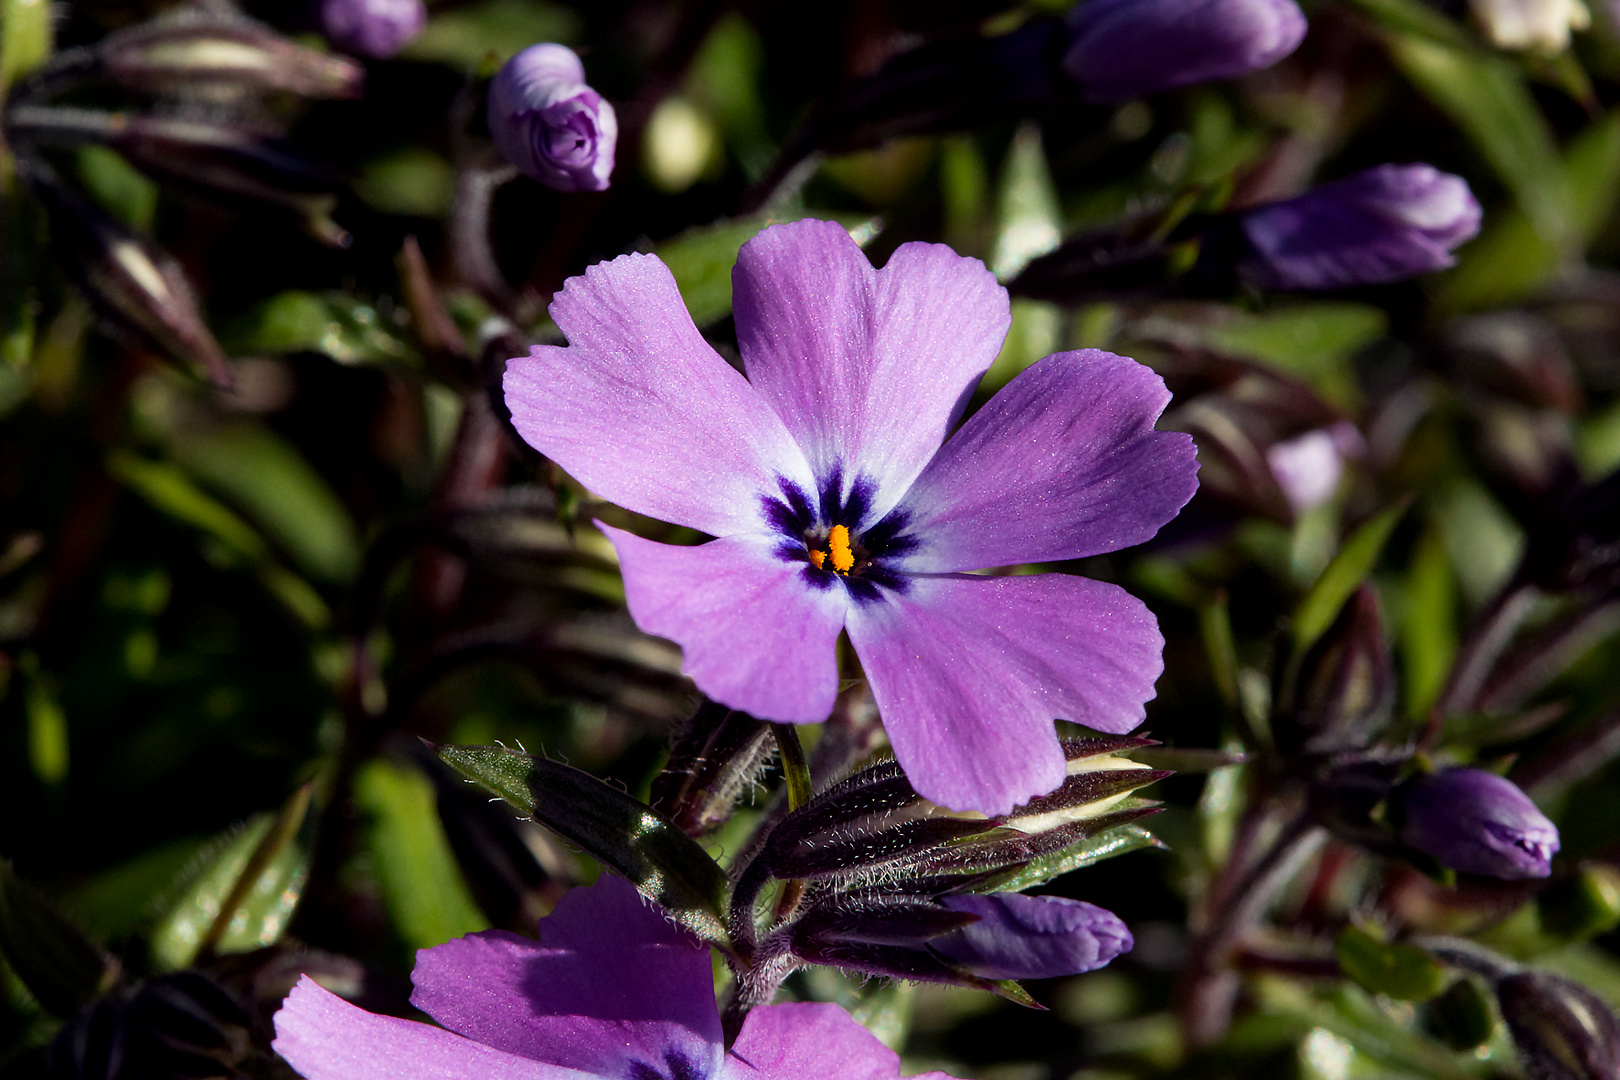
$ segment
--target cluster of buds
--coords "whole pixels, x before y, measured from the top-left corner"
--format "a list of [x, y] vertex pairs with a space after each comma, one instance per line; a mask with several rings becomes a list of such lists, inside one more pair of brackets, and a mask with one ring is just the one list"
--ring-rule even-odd
[[[66, 183], [54, 162], [59, 155], [87, 145], [105, 145], [158, 183], [199, 199], [232, 207], [269, 208], [292, 216], [320, 241], [341, 247], [348, 235], [329, 219], [336, 181], [326, 167], [291, 143], [264, 131], [257, 106], [268, 93], [289, 93], [314, 97], [354, 97], [361, 91], [361, 70], [351, 62], [303, 47], [246, 18], [188, 10], [113, 34], [94, 45], [59, 53], [10, 94], [0, 118], [5, 140], [16, 155], [18, 171], [45, 207], [60, 261], [111, 330], [147, 349], [185, 361], [217, 382], [228, 381], [223, 355], [199, 314], [191, 292], [173, 259]], [[86, 87], [114, 86], [170, 100], [164, 109], [152, 112], [91, 109], [57, 103], [64, 94]]]
[[[1169, 775], [1118, 755], [1152, 744], [1147, 739], [1119, 737], [1067, 740], [1068, 778], [1057, 790], [998, 817], [951, 812], [918, 796], [893, 761], [869, 767], [827, 790], [778, 822], [740, 874], [731, 902], [732, 932], [743, 948], [738, 995], [745, 1005], [767, 1001], [785, 974], [804, 963], [829, 965], [863, 973], [998, 989], [1019, 996], [1004, 980], [1073, 974], [1100, 967], [1132, 945], [1130, 932], [1116, 915], [1084, 902], [1018, 893], [1078, 865], [1089, 842], [1155, 811], [1156, 803], [1132, 797], [1134, 790]], [[782, 886], [769, 925], [759, 926], [759, 899], [773, 880]]]

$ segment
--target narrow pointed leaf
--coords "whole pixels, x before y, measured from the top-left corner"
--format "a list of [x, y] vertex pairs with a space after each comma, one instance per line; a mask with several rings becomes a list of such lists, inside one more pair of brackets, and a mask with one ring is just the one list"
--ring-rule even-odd
[[1296, 655], [1301, 653], [1328, 629], [1346, 601], [1371, 571], [1394, 529], [1409, 505], [1409, 500], [1404, 499], [1375, 515], [1359, 527], [1346, 541], [1317, 579], [1296, 610], [1293, 623], [1293, 642]]
[[437, 752], [445, 762], [568, 839], [632, 882], [639, 890], [704, 939], [729, 948], [724, 922], [728, 891], [725, 873], [696, 842], [661, 814], [631, 796], [578, 769], [517, 751], [485, 746], [441, 746]]

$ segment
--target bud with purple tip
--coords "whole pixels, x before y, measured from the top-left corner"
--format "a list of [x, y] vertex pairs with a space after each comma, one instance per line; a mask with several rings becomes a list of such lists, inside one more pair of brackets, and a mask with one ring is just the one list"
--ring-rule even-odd
[[328, 40], [343, 50], [376, 59], [385, 59], [397, 53], [423, 29], [427, 16], [423, 0], [323, 0], [321, 7], [322, 29]]
[[1551, 859], [1561, 846], [1558, 831], [1519, 788], [1499, 776], [1477, 769], [1453, 768], [1417, 776], [1398, 786], [1393, 796], [1400, 822], [1400, 839], [1408, 846], [1437, 858], [1441, 863], [1460, 871], [1511, 880], [1547, 877]]
[[1481, 210], [1464, 179], [1423, 164], [1385, 164], [1318, 187], [1293, 198], [1261, 206], [1242, 215], [1241, 228], [1252, 253], [1238, 265], [1239, 274], [1256, 284], [1275, 289], [1329, 289], [1390, 282], [1454, 265], [1452, 250], [1479, 232]]
[[585, 83], [584, 69], [576, 53], [561, 44], [545, 43], [529, 47], [508, 61], [493, 78], [488, 97], [488, 124], [495, 143], [507, 160], [525, 175], [560, 191], [607, 190], [615, 159], [617, 121], [613, 107]]
[[1067, 17], [1073, 38], [1062, 60], [1065, 71], [1082, 85], [1087, 97], [1101, 101], [1121, 101], [1169, 89], [1232, 77], [1270, 66], [1295, 50], [1306, 34], [1306, 18], [1294, 0], [1086, 0]]
[[986, 895], [945, 896], [939, 903], [950, 910], [979, 916], [979, 921], [928, 940], [933, 951], [953, 964], [983, 978], [995, 980], [1057, 977], [1095, 970], [1133, 947], [1133, 937], [1123, 921], [1107, 910], [1085, 902], [1058, 897], [997, 893]]

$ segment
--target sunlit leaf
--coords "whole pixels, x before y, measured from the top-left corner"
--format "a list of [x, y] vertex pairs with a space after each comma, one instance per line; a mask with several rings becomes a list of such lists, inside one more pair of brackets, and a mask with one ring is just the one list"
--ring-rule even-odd
[[[1007, 877], [994, 882], [995, 892], [1018, 892], [1044, 884], [1064, 874], [1101, 861], [1147, 848], [1164, 846], [1147, 829], [1135, 824], [1126, 824], [1097, 834], [1069, 847], [1037, 858]], [[1146, 800], [1129, 799], [1113, 808], [1117, 810], [1151, 804]]]
[[1383, 942], [1355, 926], [1348, 926], [1340, 933], [1335, 945], [1335, 953], [1341, 968], [1350, 978], [1369, 991], [1408, 1001], [1424, 1001], [1439, 993], [1446, 981], [1445, 968], [1424, 950], [1416, 946]]
[[439, 821], [432, 784], [417, 770], [379, 758], [365, 764], [355, 778], [355, 800], [367, 819], [368, 842], [383, 898], [404, 941], [413, 949], [429, 947], [488, 927], [462, 878]]

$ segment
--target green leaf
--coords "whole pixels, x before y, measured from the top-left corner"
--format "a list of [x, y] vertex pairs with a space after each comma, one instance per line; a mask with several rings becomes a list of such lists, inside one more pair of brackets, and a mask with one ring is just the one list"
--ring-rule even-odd
[[0, 952], [40, 1004], [57, 1016], [67, 1016], [116, 985], [122, 973], [117, 960], [89, 940], [74, 924], [57, 911], [47, 900], [15, 874], [9, 862], [0, 860]]
[[0, 0], [0, 98], [12, 83], [44, 63], [52, 52], [53, 42], [50, 4], [43, 0]]
[[336, 583], [349, 580], [359, 567], [360, 545], [357, 530], [345, 507], [322, 478], [292, 444], [268, 428], [255, 422], [241, 422], [200, 430], [176, 428], [165, 433], [170, 453], [183, 468], [232, 502], [266, 531], [302, 570], [315, 577]]
[[149, 460], [124, 451], [114, 451], [108, 458], [108, 472], [162, 513], [206, 533], [222, 543], [230, 551], [251, 561], [268, 559], [271, 552], [262, 537], [236, 513], [198, 488], [186, 474], [171, 464]]
[[1420, 0], [1351, 0], [1354, 5], [1373, 17], [1389, 29], [1419, 35], [1435, 42], [1456, 47], [1472, 47], [1473, 40], [1468, 32], [1456, 21]]
[[1571, 227], [1574, 239], [1568, 252], [1559, 249], [1522, 210], [1514, 207], [1495, 220], [1482, 235], [1461, 249], [1459, 265], [1445, 275], [1435, 303], [1440, 312], [1453, 313], [1501, 306], [1535, 293], [1563, 269], [1566, 258], [1590, 245], [1614, 211], [1617, 190], [1620, 186], [1620, 112], [1602, 117], [1571, 141], [1563, 161], [1572, 198]]
[[1300, 655], [1332, 624], [1343, 604], [1370, 573], [1395, 527], [1409, 506], [1409, 499], [1403, 499], [1368, 519], [1350, 536], [1319, 576], [1296, 610], [1293, 622], [1293, 639], [1295, 655]]
[[432, 783], [418, 770], [378, 758], [365, 764], [355, 777], [354, 797], [367, 819], [368, 842], [384, 901], [403, 939], [413, 950], [438, 945], [451, 939], [489, 928], [461, 876], [438, 817]]
[[365, 164], [353, 183], [354, 192], [370, 206], [385, 213], [440, 218], [448, 213], [454, 195], [455, 175], [452, 166], [440, 155], [421, 147], [409, 147]]
[[1055, 187], [1043, 148], [1039, 126], [1027, 121], [1017, 131], [1007, 153], [1000, 179], [996, 235], [990, 265], [999, 280], [1006, 281], [1014, 277], [1032, 260], [1055, 249], [1062, 241], [1062, 218]]
[[519, 51], [537, 42], [576, 43], [582, 35], [580, 17], [566, 7], [541, 0], [485, 0], [487, 2], [455, 7], [434, 16], [401, 55], [406, 59], [439, 61], [468, 71], [478, 67], [487, 54], [494, 53], [497, 62], [503, 62]]
[[82, 145], [77, 152], [77, 169], [80, 180], [100, 205], [129, 227], [142, 231], [150, 229], [157, 205], [158, 186], [129, 164], [116, 152], [103, 145]]
[[[1066, 873], [1108, 859], [1146, 848], [1163, 847], [1162, 843], [1146, 829], [1136, 824], [1125, 824], [1090, 837], [1071, 846], [1035, 859], [1010, 875], [993, 883], [996, 892], [1018, 892], [1044, 884]], [[1111, 809], [1119, 810], [1152, 804], [1147, 800], [1129, 799]]]
[[1355, 926], [1347, 926], [1336, 940], [1335, 953], [1341, 969], [1350, 978], [1369, 991], [1408, 1001], [1424, 1001], [1438, 994], [1447, 981], [1444, 967], [1424, 950], [1416, 946], [1382, 942]]
[[343, 293], [315, 293], [293, 290], [269, 298], [231, 326], [223, 341], [231, 352], [240, 354], [267, 353], [317, 352], [345, 365], [398, 363], [412, 360], [415, 354], [399, 329], [386, 321], [376, 307]]
[[1404, 687], [1406, 715], [1415, 719], [1424, 716], [1436, 701], [1451, 667], [1457, 648], [1456, 607], [1456, 586], [1449, 557], [1438, 532], [1431, 528], [1419, 539], [1406, 580], [1402, 609], [1400, 646], [1405, 669]]
[[587, 773], [562, 764], [500, 747], [450, 746], [437, 748], [440, 756], [447, 763], [593, 855], [606, 866], [619, 872], [644, 894], [701, 937], [729, 949], [730, 943], [725, 927], [728, 887], [724, 872], [695, 841], [650, 807]]
[[1282, 372], [1302, 378], [1329, 399], [1348, 405], [1358, 398], [1351, 362], [1355, 354], [1384, 335], [1389, 321], [1383, 311], [1370, 305], [1347, 302], [1325, 301], [1289, 305], [1220, 322], [1207, 331], [1207, 344], [1221, 352], [1256, 359]]
[[1428, 38], [1393, 34], [1389, 45], [1396, 64], [1416, 87], [1463, 129], [1515, 196], [1520, 207], [1555, 251], [1565, 252], [1574, 238], [1575, 215], [1573, 194], [1550, 130], [1534, 100], [1521, 67], [1504, 57], [1440, 44]]
[[281, 937], [303, 892], [315, 840], [316, 816], [309, 813], [314, 781], [303, 784], [275, 814], [259, 814], [227, 840], [155, 926], [150, 945], [153, 962], [161, 969], [172, 970], [188, 966], [204, 951], [223, 954], [250, 951], [272, 945]]

